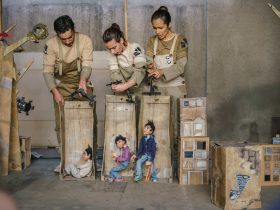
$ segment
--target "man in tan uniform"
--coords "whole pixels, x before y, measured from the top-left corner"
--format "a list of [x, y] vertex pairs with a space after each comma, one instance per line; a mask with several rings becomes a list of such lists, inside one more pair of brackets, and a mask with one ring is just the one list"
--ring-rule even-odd
[[[92, 71], [93, 51], [92, 43], [89, 37], [75, 31], [74, 24], [72, 20], [69, 16], [65, 15], [58, 18], [54, 21], [54, 30], [56, 31], [57, 35], [47, 41], [44, 52], [43, 75], [47, 86], [53, 95], [55, 112], [57, 137], [59, 145], [61, 147], [60, 130], [60, 118], [59, 112], [61, 104], [63, 106], [65, 100], [71, 100], [71, 93], [81, 87], [87, 93], [88, 91], [86, 85]], [[58, 166], [55, 171], [60, 170]]]

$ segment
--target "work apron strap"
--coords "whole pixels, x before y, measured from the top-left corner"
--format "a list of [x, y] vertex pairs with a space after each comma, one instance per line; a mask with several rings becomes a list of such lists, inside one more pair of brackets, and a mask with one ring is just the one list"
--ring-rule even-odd
[[57, 36], [57, 41], [59, 49], [59, 65], [58, 63], [59, 67], [59, 74], [61, 77], [62, 73], [62, 69], [63, 55], [62, 45], [61, 42]]
[[76, 45], [77, 59], [77, 66], [78, 72], [81, 72], [81, 60], [79, 46], [79, 33], [76, 33], [75, 36], [76, 41]]
[[172, 44], [172, 46], [170, 50], [170, 55], [173, 55], [175, 47], [175, 46], [177, 39], [178, 35], [176, 34]]

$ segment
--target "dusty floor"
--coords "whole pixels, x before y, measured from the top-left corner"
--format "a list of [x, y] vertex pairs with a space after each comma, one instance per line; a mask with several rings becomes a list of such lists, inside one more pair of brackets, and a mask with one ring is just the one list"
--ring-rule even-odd
[[[176, 182], [171, 184], [165, 183], [113, 183], [101, 182], [99, 177], [94, 181], [61, 181], [57, 175], [53, 173], [53, 169], [58, 163], [59, 159], [40, 159], [32, 162], [32, 166], [21, 173], [13, 173], [6, 177], [0, 177], [0, 189], [7, 191], [15, 199], [20, 210], [50, 210], [73, 209], [116, 210], [114, 209], [125, 210], [180, 210], [184, 209], [189, 210], [214, 210], [219, 209], [210, 202], [210, 186], [181, 186]], [[262, 189], [263, 209], [269, 209], [274, 201], [280, 198], [280, 187], [267, 187]]]

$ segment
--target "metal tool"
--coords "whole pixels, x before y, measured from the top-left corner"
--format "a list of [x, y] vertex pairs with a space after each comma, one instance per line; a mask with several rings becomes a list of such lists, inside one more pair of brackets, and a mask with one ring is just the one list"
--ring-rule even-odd
[[17, 100], [17, 105], [18, 113], [25, 112], [27, 116], [28, 114], [29, 116], [29, 111], [32, 110], [34, 110], [34, 106], [32, 104], [32, 100], [28, 101], [29, 102], [25, 101], [25, 97], [18, 97]]

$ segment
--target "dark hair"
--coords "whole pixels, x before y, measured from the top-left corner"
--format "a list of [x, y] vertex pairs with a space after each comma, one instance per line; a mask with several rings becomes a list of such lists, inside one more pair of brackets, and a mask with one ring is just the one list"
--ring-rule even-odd
[[103, 35], [103, 39], [104, 43], [106, 43], [114, 39], [117, 41], [115, 42], [120, 42], [121, 38], [123, 38], [125, 42], [125, 40], [124, 33], [121, 31], [119, 25], [115, 23], [113, 23], [109, 28], [104, 31]]
[[74, 23], [72, 19], [68, 15], [65, 15], [61, 16], [54, 21], [54, 29], [58, 35], [59, 34], [64, 33], [70, 29], [74, 31]]
[[161, 6], [159, 9], [154, 12], [151, 18], [151, 22], [152, 21], [156, 19], [159, 19], [159, 17], [162, 21], [163, 19], [164, 24], [169, 25], [169, 24], [171, 21], [171, 17], [169, 11], [168, 13], [168, 8], [165, 6]]
[[92, 160], [93, 152], [91, 147], [90, 146], [89, 144], [87, 149], [85, 149], [85, 153], [86, 151], [87, 155], [90, 155], [90, 159]]
[[145, 127], [148, 126], [151, 128], [152, 132], [156, 131], [155, 130], [155, 126], [153, 121], [149, 120], [148, 121], [145, 125]]
[[126, 145], [126, 137], [122, 136], [123, 135], [118, 135], [117, 137], [116, 135], [115, 142], [116, 145], [118, 141], [121, 140], [125, 142]]

